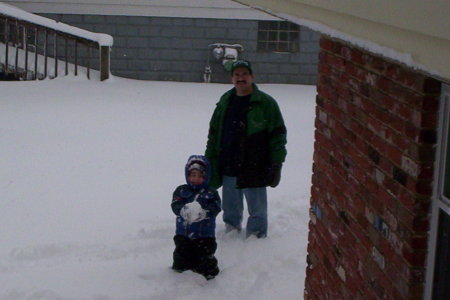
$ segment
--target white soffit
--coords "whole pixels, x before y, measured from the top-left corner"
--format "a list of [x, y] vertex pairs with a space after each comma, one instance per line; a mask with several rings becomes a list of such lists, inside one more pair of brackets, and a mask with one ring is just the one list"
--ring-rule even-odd
[[280, 0], [276, 1], [264, 0], [232, 0], [256, 8], [320, 32], [346, 41], [376, 53], [401, 62], [407, 65], [424, 71], [447, 82], [450, 82], [450, 19], [448, 15], [450, 8], [450, 1], [444, 0], [423, 1], [419, 0], [383, 0], [371, 1], [349, 0]]

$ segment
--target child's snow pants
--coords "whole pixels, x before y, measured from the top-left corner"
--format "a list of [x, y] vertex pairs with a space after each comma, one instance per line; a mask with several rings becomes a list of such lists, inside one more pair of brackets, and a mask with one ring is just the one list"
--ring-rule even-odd
[[174, 241], [176, 246], [173, 255], [173, 264], [172, 268], [177, 271], [182, 272], [186, 270], [191, 270], [203, 275], [205, 278], [210, 279], [215, 277], [219, 273], [218, 262], [214, 255], [217, 248], [216, 238], [207, 238], [191, 239], [185, 236], [179, 235], [174, 235]]

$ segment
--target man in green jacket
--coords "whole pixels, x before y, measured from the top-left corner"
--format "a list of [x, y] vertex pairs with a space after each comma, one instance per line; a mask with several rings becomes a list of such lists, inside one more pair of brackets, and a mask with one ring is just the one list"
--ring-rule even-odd
[[231, 78], [234, 88], [222, 95], [211, 118], [205, 155], [210, 161], [212, 169], [212, 176], [210, 185], [215, 188], [222, 186], [223, 216], [227, 231], [236, 230], [240, 232], [243, 215], [243, 196], [246, 198], [249, 215], [246, 227], [246, 236], [254, 235], [259, 238], [267, 236], [267, 186], [275, 187], [279, 184], [281, 173], [281, 168], [286, 156], [286, 128], [277, 102], [269, 95], [259, 90], [255, 83], [250, 61], [238, 60], [232, 64], [231, 73]]

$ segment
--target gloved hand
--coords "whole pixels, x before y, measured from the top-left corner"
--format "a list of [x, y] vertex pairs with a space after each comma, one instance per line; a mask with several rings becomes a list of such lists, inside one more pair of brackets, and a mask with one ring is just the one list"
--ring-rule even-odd
[[206, 219], [207, 211], [201, 207], [200, 203], [196, 201], [190, 202], [183, 206], [180, 212], [180, 216], [189, 224], [191, 224]]
[[269, 173], [269, 176], [268, 185], [273, 188], [277, 186], [278, 186], [279, 182], [280, 182], [281, 176], [282, 163], [276, 162], [277, 163], [272, 163]]

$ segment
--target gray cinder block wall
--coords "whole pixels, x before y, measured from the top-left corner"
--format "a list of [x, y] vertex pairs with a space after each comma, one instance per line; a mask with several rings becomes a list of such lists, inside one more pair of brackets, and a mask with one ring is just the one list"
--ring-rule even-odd
[[[111, 71], [113, 75], [134, 79], [191, 82], [203, 82], [203, 76], [208, 57], [208, 45], [216, 43], [240, 44], [245, 48], [239, 57], [251, 60], [258, 83], [316, 84], [317, 68], [320, 34], [305, 27], [300, 27], [299, 52], [295, 53], [270, 53], [257, 51], [257, 39], [258, 21], [252, 20], [206, 19], [186, 18], [119, 16], [42, 14], [46, 17], [71, 25], [91, 31], [110, 34], [114, 39], [111, 56]], [[210, 63], [212, 70], [211, 82], [222, 83], [229, 83], [229, 74], [224, 69], [221, 63], [215, 60], [210, 53]]]

